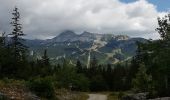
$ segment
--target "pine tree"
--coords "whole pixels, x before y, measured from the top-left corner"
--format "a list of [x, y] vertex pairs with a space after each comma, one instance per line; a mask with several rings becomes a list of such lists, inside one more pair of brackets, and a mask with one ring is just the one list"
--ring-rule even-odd
[[3, 51], [6, 51], [4, 47], [5, 46], [4, 41], [5, 41], [4, 34], [6, 33], [1, 33], [0, 42], [0, 76], [1, 76], [3, 72], [2, 72], [4, 60], [4, 54], [7, 53]]
[[5, 45], [5, 35], [6, 33], [4, 31], [2, 34], [1, 32], [0, 43], [0, 47], [4, 47]]
[[51, 63], [49, 63], [49, 58], [47, 54], [47, 49], [44, 50], [44, 55], [42, 56], [43, 64], [47, 66]]
[[21, 37], [25, 35], [22, 30], [22, 26], [19, 21], [20, 19], [20, 14], [17, 7], [15, 7], [12, 14], [13, 16], [11, 24], [13, 26], [13, 30], [11, 34], [8, 34], [11, 36], [12, 42], [10, 45], [10, 46], [13, 50], [14, 59], [18, 62], [24, 60], [25, 58], [25, 54], [27, 50], [27, 46], [25, 46], [22, 42], [24, 39]]
[[136, 76], [133, 80], [133, 82], [134, 90], [138, 92], [149, 92], [152, 88], [152, 83], [151, 85], [152, 81], [152, 76], [147, 74], [147, 70], [143, 64], [141, 64], [136, 75]]
[[163, 18], [158, 17], [160, 18], [158, 18], [158, 23], [159, 27], [156, 29], [160, 35], [163, 41], [164, 40], [168, 40], [169, 42], [170, 38], [170, 22], [169, 24], [170, 20], [170, 14], [167, 15]]
[[[164, 17], [160, 18], [159, 16], [158, 21], [158, 26], [160, 26], [156, 29], [160, 35], [160, 39], [158, 40], [149, 40], [143, 43], [138, 43], [138, 50], [137, 55], [135, 58], [135, 64], [133, 61], [132, 65], [135, 66], [131, 68], [131, 69], [135, 71], [132, 71], [135, 72], [136, 68], [137, 68], [136, 66], [141, 65], [139, 64], [143, 63], [148, 73], [152, 75], [152, 79], [154, 83], [154, 88], [157, 90], [155, 90], [158, 94], [156, 95], [163, 96], [169, 96], [170, 88], [169, 86], [170, 82], [170, 66], [169, 68], [170, 62], [170, 14]], [[139, 81], [139, 78], [138, 79]]]
[[77, 73], [82, 73], [83, 71], [82, 65], [80, 61], [78, 59], [76, 65]]

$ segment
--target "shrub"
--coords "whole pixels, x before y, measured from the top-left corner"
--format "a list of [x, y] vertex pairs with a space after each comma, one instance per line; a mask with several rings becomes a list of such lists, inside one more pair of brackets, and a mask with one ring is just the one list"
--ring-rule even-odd
[[32, 91], [37, 95], [41, 97], [49, 98], [53, 98], [54, 97], [54, 93], [55, 93], [53, 84], [51, 78], [48, 77], [44, 78], [39, 78], [41, 77], [33, 79], [28, 82], [28, 86], [30, 89]]
[[78, 74], [72, 79], [72, 83], [73, 87], [72, 90], [81, 91], [88, 91], [89, 89], [89, 79], [82, 74]]

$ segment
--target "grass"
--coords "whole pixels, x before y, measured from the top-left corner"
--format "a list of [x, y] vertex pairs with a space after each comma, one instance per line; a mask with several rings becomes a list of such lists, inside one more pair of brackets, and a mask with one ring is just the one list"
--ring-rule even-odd
[[[22, 99], [25, 98], [25, 95], [23, 95], [29, 93], [29, 91], [26, 86], [26, 84], [25, 86], [26, 82], [21, 80], [17, 80], [9, 79], [5, 78], [7, 79], [0, 80], [0, 92], [4, 94], [9, 98], [13, 97], [18, 100], [21, 100], [22, 97]], [[56, 89], [55, 92], [56, 99], [53, 100], [87, 100], [89, 97], [87, 93], [83, 92], [78, 92], [70, 91], [66, 89]], [[43, 98], [39, 97], [43, 100], [48, 100], [45, 98]], [[1, 96], [0, 99], [1, 100]]]
[[116, 92], [112, 92], [114, 93], [110, 93], [108, 96], [108, 100], [119, 100], [118, 95], [118, 93]]
[[108, 94], [108, 100], [121, 100], [119, 99], [127, 93], [128, 92], [112, 92]]
[[87, 100], [89, 98], [88, 94], [83, 92], [79, 92], [69, 91], [65, 89], [57, 89], [56, 91], [56, 95], [59, 100]]
[[86, 100], [90, 97], [85, 93], [78, 93], [76, 97], [70, 100]]
[[15, 80], [6, 78], [2, 80], [0, 80], [0, 92], [7, 98], [9, 98], [6, 100], [11, 100], [12, 98], [16, 100], [20, 100], [28, 97], [29, 92], [25, 86], [25, 81], [19, 80]]

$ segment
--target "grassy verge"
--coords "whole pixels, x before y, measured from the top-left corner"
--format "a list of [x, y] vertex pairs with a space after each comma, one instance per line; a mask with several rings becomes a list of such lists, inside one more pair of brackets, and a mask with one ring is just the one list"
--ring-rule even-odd
[[108, 98], [108, 100], [119, 100], [118, 96], [118, 92], [112, 92], [114, 93], [109, 93]]
[[[12, 98], [18, 100], [24, 99], [28, 100], [32, 100], [32, 98], [41, 98], [43, 100], [47, 100], [47, 99], [40, 96], [41, 97], [35, 96], [33, 92], [29, 90], [28, 86], [28, 82], [20, 80], [6, 79], [2, 79], [4, 80], [0, 80], [0, 93], [1, 93], [6, 97], [10, 99]], [[89, 96], [88, 95], [87, 93], [83, 92], [79, 92], [69, 91], [66, 89], [55, 89], [54, 93], [54, 97], [55, 99], [53, 100], [87, 100]], [[36, 87], [37, 90], [37, 88], [43, 90], [40, 88], [47, 88], [45, 87]], [[46, 83], [45, 85], [43, 84], [39, 84], [42, 86], [46, 86]], [[1, 96], [0, 99], [1, 100]], [[35, 85], [34, 86], [35, 88]]]
[[108, 94], [108, 100], [121, 100], [119, 99], [127, 93], [128, 92], [112, 92]]
[[71, 99], [73, 100], [86, 100], [90, 97], [85, 93], [78, 93], [76, 98]]
[[89, 96], [88, 95], [87, 93], [81, 92], [77, 92], [69, 91], [65, 89], [57, 89], [56, 91], [56, 95], [58, 99], [59, 100], [87, 100]]
[[0, 80], [0, 93], [1, 93], [7, 98], [10, 100], [12, 99], [19, 100], [28, 98], [32, 98], [30, 97], [32, 95], [33, 96], [32, 94], [30, 95], [29, 91], [28, 90], [25, 86], [25, 81], [16, 80], [10, 79], [2, 79], [4, 80]]

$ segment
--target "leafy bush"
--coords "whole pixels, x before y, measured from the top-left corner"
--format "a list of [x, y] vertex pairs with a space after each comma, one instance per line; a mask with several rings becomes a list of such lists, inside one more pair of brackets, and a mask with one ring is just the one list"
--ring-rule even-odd
[[30, 89], [32, 91], [37, 95], [41, 97], [49, 98], [53, 98], [54, 96], [55, 91], [54, 90], [54, 86], [52, 82], [51, 78], [47, 77], [46, 78], [42, 78], [38, 77], [40, 78], [36, 78], [29, 81], [28, 86]]

